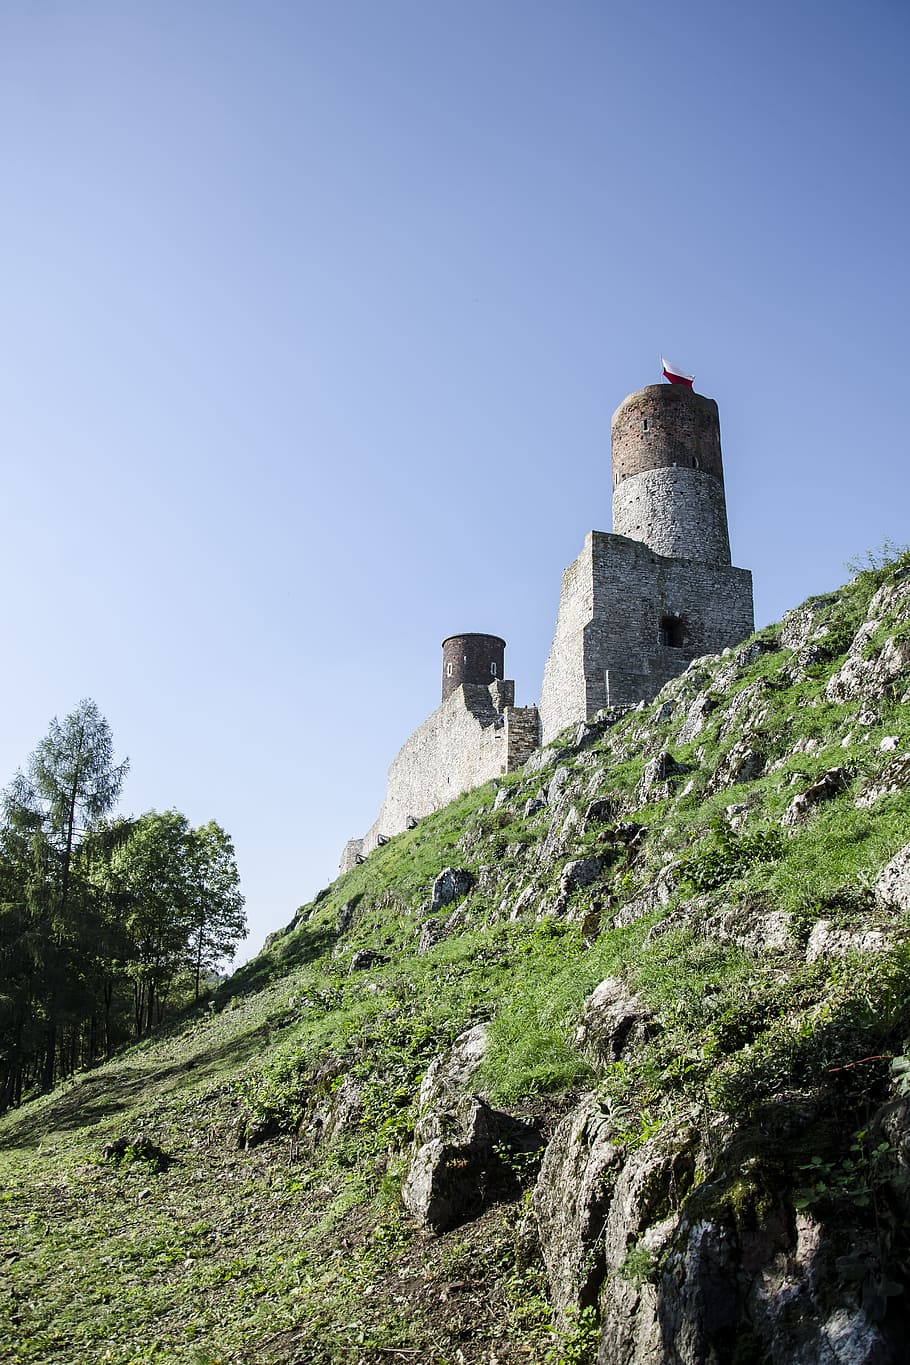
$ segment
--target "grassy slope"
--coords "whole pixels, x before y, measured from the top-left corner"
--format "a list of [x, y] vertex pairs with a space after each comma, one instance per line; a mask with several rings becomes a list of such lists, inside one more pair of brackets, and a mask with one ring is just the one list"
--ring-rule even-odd
[[[828, 622], [827, 655], [800, 668], [766, 631], [767, 651], [731, 678], [727, 660], [695, 668], [675, 685], [674, 715], [655, 722], [656, 707], [630, 714], [617, 726], [553, 754], [569, 772], [569, 800], [581, 813], [593, 795], [612, 795], [620, 816], [650, 827], [634, 855], [583, 821], [549, 865], [538, 862], [550, 815], [522, 816], [525, 800], [552, 778], [552, 767], [503, 779], [511, 798], [494, 811], [492, 785], [472, 792], [382, 848], [320, 896], [257, 959], [235, 975], [214, 1005], [0, 1122], [1, 1360], [79, 1362], [499, 1361], [581, 1359], [584, 1332], [559, 1346], [550, 1335], [541, 1275], [523, 1228], [523, 1201], [495, 1206], [476, 1222], [438, 1239], [414, 1229], [397, 1197], [419, 1079], [428, 1062], [471, 1021], [492, 1019], [492, 1046], [482, 1081], [495, 1101], [550, 1125], [578, 1091], [596, 1084], [630, 1146], [681, 1112], [706, 1129], [723, 1114], [740, 1118], [790, 1086], [832, 1086], [832, 1105], [856, 1127], [887, 1075], [888, 1060], [853, 1066], [860, 1057], [898, 1052], [910, 1030], [910, 945], [904, 924], [876, 906], [868, 890], [875, 873], [910, 837], [910, 787], [858, 809], [853, 800], [888, 764], [878, 745], [886, 734], [910, 743], [907, 704], [892, 695], [878, 700], [875, 724], [856, 726], [860, 703], [829, 704], [821, 696], [886, 572], [866, 573], [817, 611]], [[659, 1012], [662, 1030], [633, 1056], [596, 1074], [571, 1043], [584, 995], [609, 974], [622, 976]], [[735, 695], [751, 686], [766, 709], [755, 741], [775, 769], [754, 782], [712, 791], [712, 776], [737, 737], [723, 730]], [[471, 868], [479, 879], [450, 935], [422, 955], [416, 949], [432, 878], [447, 864]], [[820, 918], [847, 930], [879, 924], [888, 936], [887, 952], [805, 962], [808, 933]], [[781, 812], [806, 782], [835, 764], [848, 764], [851, 785], [793, 835], [778, 835]], [[693, 787], [636, 810], [635, 789], [647, 760], [663, 746], [690, 767]], [[566, 915], [536, 917], [552, 901], [565, 859], [594, 851], [610, 865], [599, 883], [573, 896]], [[310, 1136], [350, 1075], [364, 1082], [361, 1112], [336, 1141], [311, 1149]], [[173, 1158], [166, 1169], [101, 1160], [101, 1147], [120, 1134], [149, 1136]], [[718, 703], [703, 731], [687, 746], [674, 743], [689, 697], [713, 688]], [[617, 929], [613, 919], [672, 864], [671, 898]], [[788, 939], [775, 953], [757, 949], [748, 932], [774, 911], [787, 915]], [[729, 835], [716, 819], [734, 801], [751, 807], [743, 829]], [[361, 946], [378, 949], [387, 962], [349, 976], [350, 956]], [[340, 938], [335, 928], [340, 908], [354, 901], [354, 926]], [[887, 620], [869, 650], [907, 625]], [[508, 912], [527, 886], [528, 906], [514, 922]], [[803, 1180], [796, 1165], [780, 1178]], [[516, 1172], [527, 1188], [534, 1171]]]

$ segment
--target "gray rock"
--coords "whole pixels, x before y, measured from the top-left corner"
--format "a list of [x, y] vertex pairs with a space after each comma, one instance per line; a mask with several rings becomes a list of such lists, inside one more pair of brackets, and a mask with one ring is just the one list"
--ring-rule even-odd
[[668, 792], [668, 785], [671, 780], [684, 774], [689, 769], [676, 761], [669, 752], [663, 751], [647, 763], [638, 786], [635, 799], [638, 807], [648, 802], [664, 798]]
[[805, 953], [807, 964], [823, 958], [845, 958], [850, 952], [875, 953], [886, 951], [890, 944], [888, 937], [882, 929], [874, 928], [852, 932], [848, 930], [835, 928], [830, 921], [822, 919], [815, 923], [809, 937]]
[[586, 808], [583, 817], [583, 824], [586, 829], [601, 825], [616, 818], [617, 804], [613, 798], [606, 797], [591, 801]]
[[862, 808], [870, 807], [883, 796], [895, 794], [910, 783], [910, 754], [902, 754], [890, 762], [878, 778], [871, 781], [855, 800], [855, 806]]
[[337, 920], [337, 933], [342, 934], [348, 932], [353, 925], [355, 912], [359, 900], [353, 899], [344, 903], [339, 910]]
[[563, 869], [560, 880], [560, 890], [563, 897], [569, 896], [573, 891], [588, 886], [597, 880], [601, 873], [603, 865], [601, 858], [595, 855], [570, 861]]
[[547, 790], [547, 802], [552, 808], [559, 805], [562, 794], [572, 779], [572, 772], [568, 767], [560, 766], [554, 772]]
[[386, 963], [388, 959], [376, 950], [365, 948], [354, 953], [349, 968], [349, 975], [358, 972]]
[[465, 869], [445, 868], [436, 878], [433, 884], [431, 899], [431, 910], [434, 912], [460, 899], [467, 894], [473, 885], [474, 879], [471, 873]]
[[574, 1044], [594, 1063], [601, 1066], [617, 1061], [626, 1047], [645, 1039], [654, 1029], [653, 1014], [618, 978], [610, 977], [602, 981], [585, 1001], [580, 1021], [574, 1036]]
[[485, 1053], [488, 1039], [488, 1025], [479, 1023], [459, 1036], [449, 1052], [433, 1060], [421, 1086], [413, 1148], [401, 1193], [406, 1208], [427, 1228], [439, 1233], [473, 1216], [515, 1179], [504, 1156], [511, 1152], [532, 1152], [542, 1143], [536, 1128], [490, 1107], [482, 1096], [470, 1093], [472, 1081]]
[[704, 729], [708, 718], [715, 709], [715, 703], [711, 695], [705, 692], [698, 695], [691, 704], [687, 712], [685, 720], [677, 736], [677, 744], [686, 744], [698, 736]]
[[575, 1308], [594, 1303], [604, 1271], [602, 1236], [613, 1190], [622, 1168], [623, 1152], [615, 1138], [610, 1120], [593, 1095], [588, 1095], [558, 1126], [548, 1145], [532, 1200], [532, 1204], [553, 1307], [559, 1319], [564, 1319]]
[[523, 818], [527, 819], [538, 813], [546, 808], [546, 801], [540, 796], [528, 798], [525, 804], [522, 812]]
[[830, 594], [809, 601], [785, 614], [782, 620], [780, 642], [782, 646], [795, 652], [805, 649], [809, 644], [823, 638], [830, 632], [825, 622], [837, 600], [836, 595]]
[[902, 912], [910, 914], [910, 844], [908, 844], [887, 863], [875, 881], [874, 888], [876, 898], [881, 905], [899, 908]]
[[833, 798], [845, 790], [850, 780], [849, 772], [844, 767], [836, 767], [826, 771], [819, 779], [803, 792], [796, 796], [790, 804], [781, 819], [782, 826], [786, 827], [795, 826], [807, 819], [813, 808], [823, 802]]

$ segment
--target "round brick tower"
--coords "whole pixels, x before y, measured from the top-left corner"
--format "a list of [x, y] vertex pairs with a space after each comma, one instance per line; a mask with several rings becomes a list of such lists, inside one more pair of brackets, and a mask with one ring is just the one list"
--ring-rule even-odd
[[442, 702], [464, 683], [488, 685], [503, 678], [505, 641], [499, 637], [483, 634], [468, 633], [449, 636], [443, 643]]
[[716, 402], [681, 384], [654, 384], [625, 398], [612, 418], [613, 532], [644, 543], [660, 555], [728, 566], [731, 561], [726, 512], [718, 410]]

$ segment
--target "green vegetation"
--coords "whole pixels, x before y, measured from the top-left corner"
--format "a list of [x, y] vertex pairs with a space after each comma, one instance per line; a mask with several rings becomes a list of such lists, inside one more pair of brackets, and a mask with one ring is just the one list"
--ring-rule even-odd
[[111, 730], [93, 702], [86, 700], [62, 722], [52, 721], [49, 731], [2, 797], [3, 819], [0, 825], [0, 1111], [19, 1103], [31, 1088], [50, 1089], [54, 1081], [112, 1054], [116, 1047], [162, 1023], [169, 999], [181, 1007], [190, 989], [198, 1001], [203, 974], [211, 974], [247, 931], [231, 839], [214, 821], [194, 831], [177, 811], [105, 821], [119, 794], [127, 763], [114, 764]]
[[[87, 1365], [96, 1361], [339, 1365], [407, 1359], [441, 1365], [592, 1362], [599, 1334], [596, 1305], [554, 1330], [527, 1203], [539, 1158], [514, 1159], [515, 1193], [441, 1238], [416, 1228], [399, 1201], [426, 1067], [470, 1024], [490, 1021], [490, 1047], [473, 1084], [493, 1102], [551, 1132], [581, 1092], [593, 1090], [626, 1154], [684, 1128], [698, 1162], [653, 1212], [660, 1219], [685, 1207], [745, 1229], [789, 1198], [790, 1207], [860, 1223], [877, 1258], [842, 1262], [879, 1316], [910, 1275], [908, 1243], [894, 1203], [903, 1175], [896, 1141], [870, 1124], [886, 1098], [910, 1091], [910, 937], [905, 915], [874, 891], [882, 866], [910, 842], [910, 784], [885, 779], [910, 742], [907, 672], [872, 696], [833, 702], [825, 693], [879, 589], [891, 589], [872, 638], [879, 650], [905, 626], [908, 556], [864, 569], [843, 591], [808, 604], [818, 648], [784, 649], [776, 627], [721, 659], [699, 663], [664, 691], [663, 702], [553, 746], [550, 765], [475, 790], [391, 841], [322, 892], [209, 1000], [193, 1000], [192, 973], [219, 952], [215, 928], [162, 953], [184, 973], [189, 1005], [131, 1047], [0, 1120], [4, 1285], [0, 1292], [0, 1360]], [[156, 856], [188, 833], [169, 813], [128, 829], [94, 825], [73, 858], [79, 887], [101, 888], [103, 906], [131, 906], [161, 928], [172, 889], [158, 879]], [[575, 1034], [587, 995], [608, 976], [633, 993], [651, 1022], [615, 1061], [579, 1047]], [[473, 873], [471, 893], [435, 916], [437, 942], [423, 936], [433, 878], [450, 865]], [[663, 1257], [638, 1240], [629, 1245], [618, 1275], [633, 1291], [659, 1281]], [[142, 1031], [162, 991], [151, 951], [130, 958], [130, 1008], [143, 988]], [[839, 788], [792, 826], [780, 823], [793, 799], [834, 767], [845, 769]], [[601, 858], [601, 875], [587, 887], [564, 889], [565, 863], [591, 854]], [[722, 777], [730, 751], [743, 742], [762, 755], [748, 782]], [[647, 762], [667, 751], [680, 766], [678, 776], [641, 793]], [[706, 693], [715, 701], [699, 734], [682, 744], [678, 733], [693, 701]], [[547, 791], [559, 766], [563, 796], [525, 817], [528, 800]], [[374, 951], [369, 969], [350, 971], [355, 952]], [[102, 1154], [119, 1137], [123, 1156]]]

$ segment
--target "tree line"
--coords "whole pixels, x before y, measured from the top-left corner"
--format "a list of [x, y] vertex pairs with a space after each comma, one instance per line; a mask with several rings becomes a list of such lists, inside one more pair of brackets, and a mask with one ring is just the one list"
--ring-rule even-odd
[[0, 1111], [18, 1103], [30, 1088], [48, 1089], [59, 1079], [111, 1055], [116, 1047], [162, 1023], [168, 1009], [198, 998], [202, 988], [247, 932], [232, 841], [215, 821], [192, 829], [185, 816], [175, 810], [112, 818], [128, 765], [115, 762], [111, 729], [93, 701], [85, 700], [61, 722], [54, 718], [45, 737], [0, 797]]

